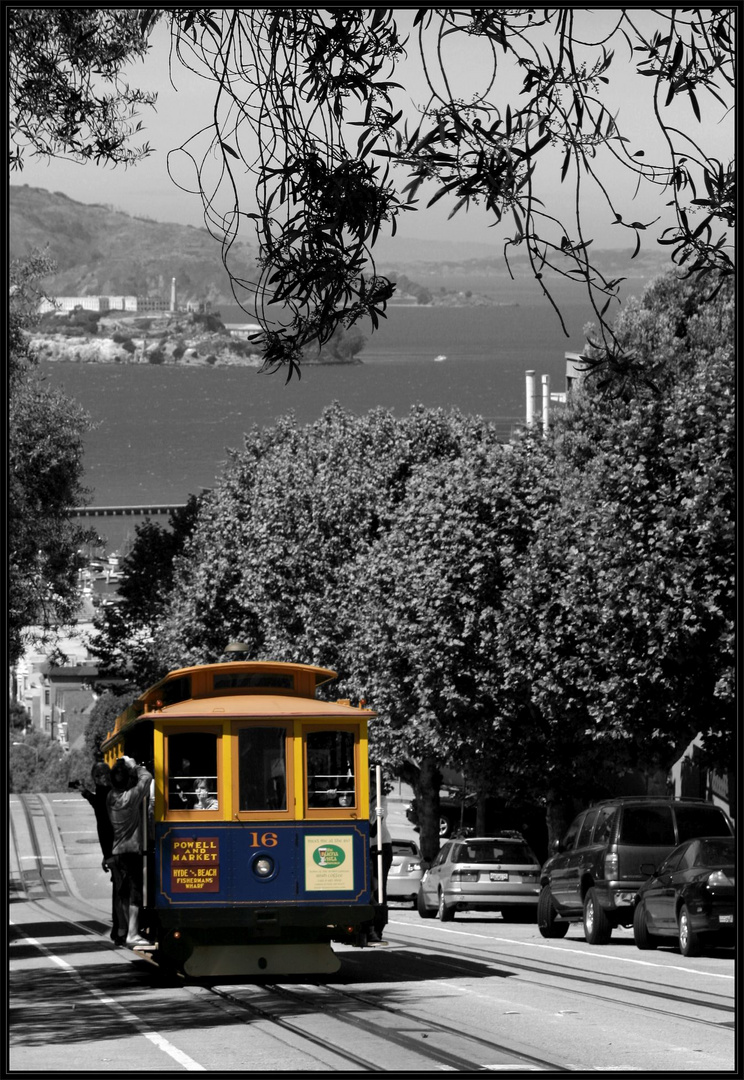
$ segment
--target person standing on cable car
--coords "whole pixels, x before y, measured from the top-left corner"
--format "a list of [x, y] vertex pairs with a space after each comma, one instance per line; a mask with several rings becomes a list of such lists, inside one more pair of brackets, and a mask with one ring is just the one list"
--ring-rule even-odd
[[[108, 813], [107, 800], [111, 787], [110, 768], [104, 761], [94, 763], [91, 773], [94, 787], [93, 791], [83, 787], [80, 794], [92, 806], [96, 820], [97, 833], [103, 858], [102, 868], [108, 872], [113, 845], [113, 827]], [[124, 943], [126, 935], [126, 924], [119, 926], [118, 909], [112, 879], [112, 927], [110, 935], [115, 944], [120, 945]]]
[[143, 765], [137, 765], [131, 757], [121, 756], [111, 768], [112, 790], [108, 793], [107, 806], [113, 829], [114, 839], [111, 857], [108, 861], [114, 875], [114, 887], [120, 926], [126, 928], [126, 944], [130, 947], [150, 944], [139, 932], [139, 922], [143, 898], [143, 854], [146, 850], [147, 838], [143, 833], [141, 807], [150, 792], [153, 777]]
[[[377, 815], [378, 800], [375, 769], [370, 771], [370, 841], [371, 875], [375, 913], [372, 926], [367, 935], [368, 941], [375, 942], [381, 941], [383, 932], [388, 920], [387, 891], [387, 879], [393, 857], [392, 839], [386, 823], [387, 811], [387, 802], [384, 791], [384, 781], [379, 797], [381, 816]], [[380, 850], [382, 854], [382, 904], [379, 901], [378, 874]]]

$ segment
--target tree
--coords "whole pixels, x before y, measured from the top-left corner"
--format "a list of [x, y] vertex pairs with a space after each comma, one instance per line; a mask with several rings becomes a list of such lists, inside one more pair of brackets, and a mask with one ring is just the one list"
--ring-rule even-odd
[[337, 616], [340, 593], [346, 588], [350, 559], [370, 546], [388, 528], [405, 491], [414, 464], [435, 457], [456, 457], [467, 440], [475, 441], [488, 428], [484, 421], [417, 408], [400, 421], [382, 408], [358, 418], [334, 404], [313, 424], [298, 428], [292, 416], [282, 418], [273, 429], [254, 430], [246, 437], [244, 451], [233, 453], [221, 481], [204, 500], [195, 532], [176, 568], [173, 599], [163, 630], [166, 647], [161, 659], [164, 666], [178, 660], [195, 663], [218, 659], [229, 639], [251, 642], [254, 654], [333, 665], [340, 657], [339, 646], [344, 633]]
[[153, 11], [130, 9], [60, 7], [56, 8], [12, 7], [7, 8], [10, 118], [10, 169], [22, 169], [25, 153], [43, 156], [71, 156], [74, 160], [132, 164], [151, 152], [148, 145], [130, 149], [130, 137], [142, 129], [141, 122], [132, 123], [140, 105], [153, 106], [157, 95], [131, 89], [123, 79], [123, 69], [132, 61], [146, 55], [148, 34], [157, 16]]
[[733, 283], [725, 283], [711, 303], [693, 285], [666, 278], [650, 286], [642, 300], [627, 306], [614, 328], [619, 340], [651, 374], [655, 387], [626, 400], [603, 393], [601, 377], [588, 375], [557, 437], [555, 481], [560, 495], [511, 584], [500, 625], [499, 653], [514, 700], [512, 731], [505, 730], [504, 754], [512, 774], [539, 778], [558, 820], [565, 794], [595, 794], [625, 771], [658, 768], [665, 772], [697, 733], [702, 732], [711, 763], [723, 771], [731, 767], [734, 732], [734, 572], [735, 564], [734, 457], [735, 453]]
[[94, 618], [94, 634], [88, 643], [92, 654], [100, 661], [102, 678], [125, 678], [142, 687], [152, 685], [164, 674], [155, 655], [153, 644], [173, 583], [175, 560], [182, 552], [195, 527], [202, 496], [191, 495], [185, 506], [171, 511], [167, 528], [152, 522], [137, 526], [133, 547], [121, 563], [122, 579], [118, 589], [119, 602], [98, 612]]
[[463, 771], [480, 797], [503, 794], [507, 779], [501, 765], [501, 724], [510, 718], [512, 705], [495, 652], [505, 587], [538, 525], [535, 491], [550, 489], [538, 480], [546, 462], [540, 442], [528, 436], [520, 445], [504, 446], [485, 431], [481, 443], [463, 441], [461, 456], [422, 462], [414, 468], [390, 526], [370, 551], [358, 552], [340, 608], [347, 628], [343, 669], [348, 672], [348, 684], [369, 699], [380, 715], [375, 728], [375, 747], [414, 788], [421, 821], [423, 858], [432, 860], [438, 848], [438, 792], [413, 764], [420, 761]]
[[12, 733], [18, 729], [24, 732], [31, 726], [32, 721], [27, 709], [16, 700], [11, 700], [9, 707], [9, 727]]
[[427, 845], [437, 849], [438, 769], [443, 765], [463, 765], [488, 790], [484, 753], [492, 751], [499, 714], [499, 675], [493, 668], [494, 626], [505, 567], [533, 530], [535, 472], [541, 468], [542, 440], [526, 440], [521, 451], [504, 449], [486, 421], [437, 410], [416, 409], [400, 421], [382, 409], [357, 418], [334, 405], [316, 423], [299, 429], [290, 416], [264, 432], [254, 431], [203, 504], [196, 529], [176, 567], [173, 591], [154, 646], [161, 668], [220, 659], [229, 640], [247, 642], [252, 657], [305, 661], [335, 668], [341, 676], [330, 692], [366, 701], [381, 714], [370, 731], [371, 753], [417, 788]]
[[[733, 225], [734, 169], [705, 153], [704, 140], [664, 115], [665, 106], [686, 104], [700, 123], [699, 95], [706, 95], [706, 107], [729, 108], [733, 83], [733, 8], [657, 13], [650, 21], [626, 10], [609, 13], [610, 24], [594, 38], [573, 9], [419, 9], [412, 26], [431, 96], [414, 124], [396, 102], [396, 75], [403, 70], [404, 42], [391, 9], [283, 9], [193, 10], [170, 21], [176, 58], [219, 83], [219, 92], [207, 150], [191, 139], [187, 147], [199, 175], [206, 220], [221, 241], [227, 266], [230, 247], [243, 224], [255, 223], [261, 247], [263, 277], [248, 286], [258, 299], [266, 363], [297, 369], [302, 345], [368, 315], [376, 326], [393, 287], [375, 272], [371, 251], [381, 229], [414, 204], [420, 188], [434, 189], [427, 205], [446, 196], [456, 211], [479, 202], [492, 214], [494, 224], [514, 223], [504, 251], [525, 250], [533, 273], [550, 300], [548, 276], [552, 271], [586, 284], [611, 356], [618, 349], [603, 315], [620, 282], [607, 279], [593, 260], [581, 213], [585, 184], [606, 203], [610, 220], [630, 232], [638, 251], [642, 233], [654, 222], [626, 222], [605, 179], [604, 161], [654, 185], [676, 206], [677, 224], [662, 237], [680, 264], [703, 276], [713, 267], [733, 270], [726, 239], [712, 230]], [[614, 109], [601, 100], [619, 63], [612, 46], [631, 49], [631, 69], [640, 81], [648, 80], [660, 137], [654, 151], [628, 142]], [[447, 37], [465, 35], [488, 56], [482, 88], [463, 101], [454, 88], [456, 63], [447, 64]], [[574, 183], [575, 220], [564, 222], [565, 196], [551, 196], [545, 179], [557, 175]], [[257, 213], [246, 207], [240, 179], [247, 165], [256, 177]], [[291, 324], [273, 325], [263, 304], [281, 303], [293, 314]], [[211, 152], [217, 155], [221, 170], [213, 182], [208, 168]], [[228, 192], [228, 213], [216, 208], [219, 188]], [[402, 168], [409, 183], [398, 186], [390, 166]], [[507, 79], [516, 72], [522, 85], [517, 94]]]
[[38, 729], [32, 728], [22, 741], [12, 741], [9, 750], [9, 786], [11, 792], [53, 792], [66, 790], [69, 778], [70, 761], [68, 756], [57, 741]]
[[50, 269], [48, 261], [36, 255], [26, 263], [11, 266], [8, 345], [9, 378], [8, 491], [9, 602], [8, 611], [10, 664], [14, 664], [22, 653], [25, 627], [40, 626], [42, 634], [72, 619], [77, 609], [78, 552], [90, 535], [69, 519], [70, 508], [85, 503], [88, 493], [82, 485], [83, 434], [89, 423], [88, 417], [70, 398], [45, 386], [36, 369], [36, 357], [28, 340], [27, 329], [32, 324], [39, 297], [34, 282]]
[[[117, 76], [126, 61], [141, 54], [156, 20], [167, 19], [171, 35], [171, 68], [187, 67], [214, 84], [214, 119], [168, 157], [173, 175], [184, 162], [189, 174], [184, 186], [200, 191], [207, 227], [218, 240], [229, 273], [232, 244], [246, 227], [256, 231], [260, 249], [258, 281], [231, 274], [236, 298], [256, 308], [262, 330], [259, 343], [267, 367], [299, 372], [304, 348], [323, 346], [338, 327], [347, 328], [368, 317], [376, 328], [394, 289], [377, 271], [372, 253], [379, 234], [419, 203], [448, 199], [454, 214], [479, 204], [503, 228], [506, 265], [523, 253], [543, 295], [554, 305], [553, 275], [584, 284], [596, 315], [603, 346], [588, 353], [591, 364], [634, 369], [613, 333], [608, 310], [622, 280], [605, 277], [584, 220], [586, 206], [605, 205], [608, 221], [628, 233], [636, 255], [652, 221], [629, 220], [616, 185], [623, 176], [658, 189], [659, 203], [673, 205], [676, 222], [658, 238], [684, 273], [703, 283], [733, 272], [730, 235], [735, 223], [735, 165], [716, 157], [709, 137], [733, 106], [735, 8], [671, 9], [421, 8], [410, 17], [389, 8], [161, 8], [112, 13], [73, 8], [71, 33], [60, 14], [39, 31], [46, 78], [56, 92], [39, 94], [35, 85], [36, 22], [16, 17], [11, 38], [11, 108], [25, 107], [15, 127], [29, 141], [36, 126], [43, 132], [35, 152], [116, 155], [122, 141], [77, 129], [78, 82], [83, 80], [82, 118], [95, 117], [99, 103], [85, 81], [101, 60], [101, 28], [121, 47], [102, 70]], [[642, 147], [626, 131], [623, 92], [629, 72], [636, 84], [648, 87], [648, 116], [655, 120], [658, 138]], [[429, 97], [411, 109], [400, 92], [408, 47], [419, 60]], [[457, 91], [462, 58], [447, 48], [460, 40], [476, 51], [483, 84]], [[114, 93], [103, 111], [138, 100], [127, 93]], [[282, 305], [285, 317], [275, 321], [270, 305]], [[59, 40], [66, 46], [61, 64], [53, 48]], [[19, 96], [29, 71], [31, 92]], [[408, 17], [410, 37], [397, 24]]]
[[116, 718], [137, 699], [140, 693], [138, 689], [130, 687], [125, 689], [108, 689], [103, 692], [94, 704], [85, 732], [85, 751], [87, 770], [88, 775], [94, 763], [102, 759], [101, 743], [114, 728]]

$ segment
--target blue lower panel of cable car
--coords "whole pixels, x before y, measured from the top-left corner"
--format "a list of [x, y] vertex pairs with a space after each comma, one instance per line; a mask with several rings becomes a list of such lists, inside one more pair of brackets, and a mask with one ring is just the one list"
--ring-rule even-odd
[[182, 823], [159, 825], [156, 832], [156, 907], [258, 905], [289, 902], [294, 905], [325, 905], [329, 903], [370, 903], [370, 871], [368, 855], [368, 829], [365, 823], [314, 823], [260, 824], [239, 822], [192, 826]]
[[[281, 823], [231, 822], [192, 825], [181, 823], [157, 825], [154, 866], [154, 916], [160, 948], [190, 974], [199, 975], [337, 970], [337, 960], [329, 968], [312, 949], [325, 949], [324, 956], [333, 957], [327, 943], [334, 941], [364, 945], [366, 927], [374, 915], [370, 891], [368, 823], [324, 822]], [[304, 967], [298, 967], [298, 946], [302, 947]]]

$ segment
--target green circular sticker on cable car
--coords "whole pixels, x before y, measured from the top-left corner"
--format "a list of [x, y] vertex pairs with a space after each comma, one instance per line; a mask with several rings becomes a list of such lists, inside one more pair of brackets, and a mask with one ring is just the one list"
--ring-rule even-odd
[[341, 848], [333, 844], [325, 844], [316, 848], [313, 853], [313, 861], [318, 865], [324, 868], [335, 868], [340, 867], [346, 858], [345, 853]]

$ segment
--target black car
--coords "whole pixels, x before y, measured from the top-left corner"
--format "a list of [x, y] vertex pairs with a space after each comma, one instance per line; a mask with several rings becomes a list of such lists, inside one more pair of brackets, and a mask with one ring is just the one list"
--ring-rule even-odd
[[636, 796], [605, 800], [579, 814], [542, 868], [537, 920], [541, 936], [549, 938], [564, 937], [570, 922], [583, 922], [585, 940], [594, 946], [608, 943], [614, 927], [632, 926], [636, 896], [655, 866], [659, 866], [677, 845], [687, 840], [708, 836], [731, 837], [734, 831], [727, 816], [719, 806], [697, 799]]
[[695, 955], [707, 944], [733, 945], [735, 936], [735, 843], [733, 837], [703, 837], [687, 841], [675, 848], [649, 880], [638, 891], [633, 920], [634, 940], [639, 949], [653, 949], [674, 939], [678, 941], [680, 952], [685, 956]]
[[[440, 793], [440, 809], [439, 836], [446, 839], [456, 832], [472, 833], [476, 826], [477, 804], [477, 797], [475, 793], [464, 794], [453, 789], [443, 789]], [[408, 805], [406, 809], [406, 817], [414, 826], [418, 826], [418, 817], [415, 797]]]
[[[485, 801], [485, 834], [491, 836], [501, 835], [505, 832], [514, 831], [521, 833], [542, 864], [547, 855], [548, 837], [544, 807], [526, 804], [511, 804], [501, 797], [487, 797]], [[477, 808], [477, 794], [473, 792], [464, 794], [460, 789], [444, 788], [440, 793], [440, 812], [439, 835], [443, 840], [455, 836], [473, 836], [476, 830]], [[406, 809], [406, 817], [417, 829], [419, 824], [415, 797]]]

